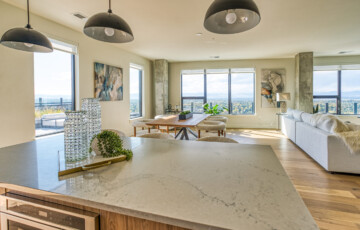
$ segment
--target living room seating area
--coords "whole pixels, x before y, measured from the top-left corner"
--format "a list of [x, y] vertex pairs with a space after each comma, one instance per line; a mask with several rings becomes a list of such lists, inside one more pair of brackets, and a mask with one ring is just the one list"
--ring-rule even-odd
[[[360, 155], [357, 153], [352, 153], [346, 145], [343, 139], [341, 139], [333, 129], [334, 124], [337, 122], [343, 123], [344, 126], [348, 126], [351, 131], [359, 130], [360, 125], [348, 123], [344, 123], [339, 118], [329, 117], [325, 114], [311, 114], [303, 112], [303, 111], [288, 109], [286, 116], [282, 116], [282, 125], [281, 129], [284, 134], [325, 169], [330, 172], [355, 173], [360, 175]], [[325, 120], [320, 123], [316, 122], [322, 118]]]

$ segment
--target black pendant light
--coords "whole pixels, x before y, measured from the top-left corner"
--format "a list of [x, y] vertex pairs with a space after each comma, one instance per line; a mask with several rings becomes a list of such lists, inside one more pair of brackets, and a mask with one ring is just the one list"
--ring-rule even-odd
[[243, 32], [251, 29], [258, 25], [261, 19], [259, 10], [257, 6], [253, 0], [215, 0], [209, 8], [206, 14], [204, 23], [204, 27], [211, 32], [221, 34], [233, 34]]
[[84, 27], [84, 33], [88, 36], [97, 40], [113, 43], [124, 43], [133, 41], [134, 37], [130, 27], [122, 18], [112, 13], [111, 6], [111, 0], [109, 0], [109, 8], [108, 12], [99, 13], [89, 18]]
[[0, 43], [5, 46], [15, 49], [30, 52], [35, 52], [48, 53], [53, 51], [52, 45], [48, 38], [39, 32], [36, 31], [31, 27], [30, 22], [29, 4], [29, 0], [27, 0], [27, 15], [28, 23], [25, 28], [14, 28], [7, 31], [2, 37]]

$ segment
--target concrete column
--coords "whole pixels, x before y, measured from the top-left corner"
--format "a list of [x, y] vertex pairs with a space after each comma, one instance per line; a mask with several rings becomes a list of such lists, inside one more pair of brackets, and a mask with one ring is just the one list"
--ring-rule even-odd
[[154, 68], [155, 98], [155, 113], [156, 115], [160, 115], [164, 114], [169, 102], [168, 89], [168, 81], [169, 77], [168, 62], [167, 60], [155, 60], [154, 64]]
[[313, 54], [311, 51], [306, 53], [300, 53], [296, 55], [296, 90], [295, 97], [296, 109], [304, 111], [308, 113], [313, 113]]

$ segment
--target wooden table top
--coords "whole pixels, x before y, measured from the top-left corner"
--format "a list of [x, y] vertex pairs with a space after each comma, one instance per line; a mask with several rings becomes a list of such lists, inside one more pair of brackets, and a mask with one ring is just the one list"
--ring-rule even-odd
[[156, 126], [162, 126], [181, 127], [193, 127], [197, 126], [197, 125], [211, 115], [207, 114], [193, 114], [193, 117], [189, 119], [185, 120], [179, 120], [179, 119], [178, 115], [170, 115], [170, 116], [158, 119], [155, 120], [155, 121], [147, 123], [147, 125]]

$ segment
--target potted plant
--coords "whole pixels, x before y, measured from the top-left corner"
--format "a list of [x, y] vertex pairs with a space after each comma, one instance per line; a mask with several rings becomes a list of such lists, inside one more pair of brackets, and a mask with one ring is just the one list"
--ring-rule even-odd
[[186, 120], [193, 117], [193, 113], [192, 113], [189, 111], [182, 111], [179, 115], [179, 120]]
[[133, 152], [129, 149], [124, 149], [123, 146], [123, 141], [118, 134], [112, 131], [108, 130], [105, 130], [94, 136], [91, 142], [91, 146], [89, 150], [90, 154], [93, 150], [97, 155], [101, 155], [105, 158], [117, 157], [118, 156], [124, 155], [126, 156], [126, 160], [130, 160], [133, 156]]
[[224, 111], [228, 111], [228, 109], [226, 108], [219, 108], [219, 105], [217, 104], [213, 107], [212, 107], [207, 103], [203, 105], [203, 107], [205, 114], [211, 114], [213, 116], [218, 115], [224, 112]]
[[313, 107], [313, 112], [314, 114], [319, 113], [319, 104], [317, 104], [317, 105]]

